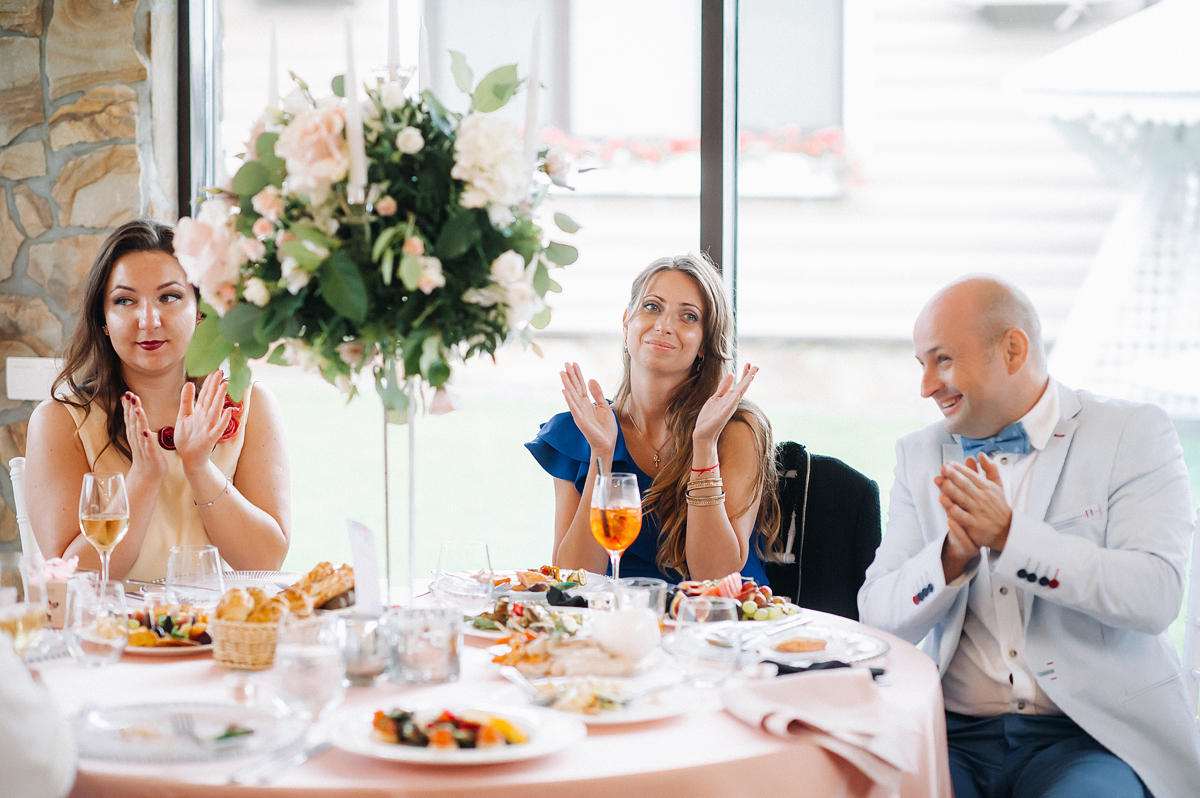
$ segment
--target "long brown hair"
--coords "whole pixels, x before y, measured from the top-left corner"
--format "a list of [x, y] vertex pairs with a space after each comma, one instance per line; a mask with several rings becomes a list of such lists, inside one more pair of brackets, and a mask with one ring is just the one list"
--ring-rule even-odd
[[[705, 299], [703, 341], [692, 371], [668, 400], [668, 427], [675, 451], [656, 477], [642, 504], [645, 512], [654, 512], [660, 524], [656, 563], [660, 571], [674, 570], [684, 578], [688, 576], [686, 560], [687, 487], [693, 455], [692, 433], [700, 410], [733, 366], [733, 313], [719, 273], [710, 260], [703, 255], [688, 255], [656, 259], [634, 279], [627, 314], [636, 313], [650, 279], [665, 271], [679, 271], [692, 278]], [[763, 558], [780, 549], [779, 536], [780, 513], [776, 489], [777, 480], [771, 424], [763, 412], [753, 403], [742, 399], [730, 420], [745, 422], [754, 433], [760, 465], [753, 492], [746, 506], [730, 510], [730, 518], [736, 518], [748, 511], [755, 501], [761, 499], [756, 520], [758, 555]], [[615, 408], [628, 419], [631, 399], [631, 361], [627, 349], [623, 357], [623, 378], [615, 399]]]
[[[63, 368], [54, 381], [53, 394], [57, 401], [80, 408], [88, 415], [95, 405], [106, 411], [109, 444], [130, 460], [131, 451], [126, 438], [123, 412], [120, 412], [120, 398], [128, 389], [122, 374], [121, 361], [105, 331], [105, 300], [112, 271], [120, 259], [134, 252], [162, 252], [174, 258], [173, 228], [153, 220], [144, 219], [127, 222], [113, 232], [103, 244], [90, 270], [78, 319], [65, 347]], [[66, 395], [58, 396], [61, 385], [66, 387]]]

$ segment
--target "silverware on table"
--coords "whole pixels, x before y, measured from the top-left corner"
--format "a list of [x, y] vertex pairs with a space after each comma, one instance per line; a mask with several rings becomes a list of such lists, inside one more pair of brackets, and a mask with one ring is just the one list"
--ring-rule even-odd
[[301, 765], [309, 759], [322, 753], [333, 745], [328, 740], [312, 744], [293, 745], [263, 760], [236, 772], [229, 777], [229, 783], [244, 785], [268, 782]]

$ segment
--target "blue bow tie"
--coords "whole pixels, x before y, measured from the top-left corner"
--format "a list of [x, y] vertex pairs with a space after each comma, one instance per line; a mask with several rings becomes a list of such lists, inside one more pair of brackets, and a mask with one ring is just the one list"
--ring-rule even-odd
[[977, 456], [980, 452], [990, 454], [997, 452], [1003, 452], [1024, 455], [1029, 453], [1031, 444], [1022, 422], [1015, 422], [991, 437], [977, 439], [961, 436], [961, 444], [965, 457]]

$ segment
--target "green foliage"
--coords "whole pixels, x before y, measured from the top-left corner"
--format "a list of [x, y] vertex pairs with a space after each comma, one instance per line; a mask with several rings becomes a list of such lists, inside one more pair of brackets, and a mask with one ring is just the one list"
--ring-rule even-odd
[[368, 306], [368, 299], [365, 284], [356, 264], [344, 250], [338, 250], [326, 263], [321, 272], [321, 279], [318, 291], [334, 311], [357, 323], [365, 322]]
[[515, 94], [520, 86], [516, 63], [499, 67], [487, 74], [480, 82], [472, 95], [472, 105], [474, 110], [486, 113], [494, 111], [504, 106]]
[[451, 59], [451, 72], [455, 79], [456, 85], [459, 90], [465, 93], [470, 93], [473, 80], [473, 72], [467, 64], [465, 56], [461, 52], [455, 51], [450, 51]]
[[556, 242], [550, 242], [545, 249], [545, 254], [548, 260], [560, 266], [566, 266], [575, 262], [578, 258], [578, 250], [573, 246]]
[[555, 224], [562, 230], [567, 233], [572, 234], [578, 231], [580, 227], [573, 219], [566, 214], [557, 211], [554, 215]]
[[268, 168], [258, 161], [248, 161], [240, 167], [232, 182], [233, 190], [242, 197], [252, 197], [268, 185], [272, 179]]

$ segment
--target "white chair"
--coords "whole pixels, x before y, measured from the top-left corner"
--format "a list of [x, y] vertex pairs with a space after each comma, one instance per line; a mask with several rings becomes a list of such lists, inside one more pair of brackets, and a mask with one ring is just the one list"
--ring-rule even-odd
[[15, 457], [10, 460], [9, 468], [14, 497], [15, 513], [19, 529], [23, 554], [31, 555], [40, 554], [40, 550], [32, 529], [26, 510], [23, 481], [24, 477], [25, 457]]
[[[1191, 703], [1190, 708], [1196, 714], [1200, 700], [1200, 639], [1198, 635], [1200, 624], [1200, 510], [1198, 510], [1192, 548], [1189, 576], [1185, 634], [1182, 665]], [[1196, 725], [1200, 730], [1200, 715]]]

